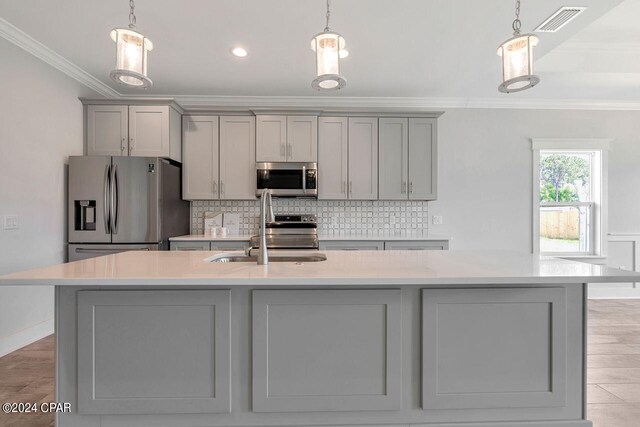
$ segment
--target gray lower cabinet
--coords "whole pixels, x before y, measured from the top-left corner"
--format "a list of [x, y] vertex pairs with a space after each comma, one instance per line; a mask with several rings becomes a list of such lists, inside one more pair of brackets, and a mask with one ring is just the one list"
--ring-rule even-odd
[[170, 241], [170, 250], [175, 251], [206, 251], [210, 250], [210, 242], [206, 241]]
[[401, 410], [401, 290], [397, 289], [379, 290], [253, 290], [253, 371], [253, 412], [356, 411]]
[[244, 250], [250, 247], [249, 241], [212, 241], [210, 244], [210, 249], [213, 251], [233, 251]]
[[170, 246], [171, 250], [182, 251], [235, 251], [244, 250], [250, 246], [249, 241], [171, 241]]
[[78, 414], [134, 414], [227, 413], [231, 411], [230, 320], [230, 290], [137, 291], [102, 290], [78, 292], [77, 334], [78, 348]]
[[384, 241], [319, 241], [319, 249], [322, 250], [384, 250]]
[[[565, 406], [567, 377], [567, 320], [565, 288], [504, 288], [500, 289], [422, 289], [422, 407], [426, 410], [521, 408], [545, 408]], [[580, 330], [580, 324], [571, 324], [572, 330]]]
[[449, 242], [445, 240], [440, 241], [385, 241], [384, 246], [385, 250], [449, 250]]

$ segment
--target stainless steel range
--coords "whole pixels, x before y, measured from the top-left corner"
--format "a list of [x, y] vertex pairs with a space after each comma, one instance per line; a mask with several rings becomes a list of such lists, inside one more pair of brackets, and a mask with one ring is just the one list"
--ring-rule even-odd
[[[317, 222], [317, 216], [310, 214], [305, 214], [301, 215], [275, 215], [274, 221], [265, 223], [267, 249], [302, 249], [309, 250], [318, 249]], [[260, 246], [260, 240], [258, 235], [251, 238], [251, 247], [256, 248]]]

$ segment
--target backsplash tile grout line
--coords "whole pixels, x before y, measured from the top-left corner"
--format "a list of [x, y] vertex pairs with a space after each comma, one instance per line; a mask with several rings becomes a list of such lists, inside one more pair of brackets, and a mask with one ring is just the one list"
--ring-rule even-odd
[[[412, 233], [428, 234], [428, 202], [420, 201], [328, 201], [309, 199], [274, 199], [274, 214], [315, 214], [318, 218], [318, 232], [325, 234], [347, 234], [352, 233], [366, 234], [389, 233], [397, 234]], [[203, 220], [205, 212], [232, 212], [240, 214], [240, 234], [257, 234], [259, 219], [259, 201], [191, 201], [191, 234], [204, 234]]]

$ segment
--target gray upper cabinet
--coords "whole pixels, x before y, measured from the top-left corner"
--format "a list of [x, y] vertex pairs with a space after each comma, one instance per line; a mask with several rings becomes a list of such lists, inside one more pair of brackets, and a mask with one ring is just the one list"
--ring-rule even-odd
[[319, 143], [318, 144], [318, 198], [328, 200], [342, 200], [347, 199], [348, 165], [348, 117], [320, 117], [318, 124]]
[[81, 414], [166, 414], [229, 413], [231, 409], [231, 363], [230, 290], [135, 291], [127, 290], [91, 290], [78, 292], [77, 324], [78, 354], [77, 380], [78, 384], [77, 412]]
[[379, 411], [401, 409], [402, 370], [401, 365], [401, 291], [397, 289], [369, 290], [253, 290], [253, 332], [252, 407], [254, 412]]
[[317, 131], [318, 122], [316, 116], [256, 115], [256, 162], [317, 162]]
[[261, 162], [282, 162], [286, 161], [287, 153], [287, 120], [286, 116], [263, 115], [256, 115], [256, 161]]
[[318, 147], [317, 143], [318, 137], [318, 118], [315, 116], [287, 116], [287, 144], [288, 150], [287, 157], [287, 161], [292, 162], [318, 162]]
[[348, 173], [349, 177], [348, 182], [348, 189], [349, 199], [356, 200], [374, 200], [378, 199], [378, 118], [370, 117], [349, 117], [348, 124]]
[[409, 118], [409, 147], [408, 151], [409, 191], [409, 200], [436, 200], [437, 194], [437, 120], [430, 118]]
[[437, 139], [436, 120], [428, 118], [381, 118], [380, 123], [379, 160], [379, 182], [380, 200], [435, 200], [437, 196]]
[[119, 105], [89, 105], [87, 109], [87, 155], [118, 156], [128, 155], [128, 107]]
[[181, 143], [181, 114], [169, 105], [88, 105], [86, 118], [87, 140], [87, 155], [102, 155], [148, 157], [163, 157], [182, 162]]
[[379, 118], [379, 198], [386, 200], [407, 200], [408, 196], [408, 171], [409, 121], [405, 118]]
[[183, 116], [183, 137], [184, 163], [182, 171], [183, 175], [183, 200], [214, 200], [219, 198], [219, 131], [218, 116]]
[[256, 143], [255, 136], [256, 132], [254, 116], [220, 116], [220, 157], [219, 161], [220, 179], [220, 198], [231, 200], [254, 200], [256, 188]]

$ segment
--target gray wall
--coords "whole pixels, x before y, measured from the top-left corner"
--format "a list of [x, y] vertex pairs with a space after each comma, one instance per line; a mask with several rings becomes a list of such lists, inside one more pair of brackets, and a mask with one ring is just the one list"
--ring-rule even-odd
[[[64, 262], [65, 221], [65, 164], [69, 155], [77, 155], [83, 153], [82, 122], [82, 106], [77, 97], [96, 95], [92, 91], [5, 40], [0, 38], [0, 91], [2, 98], [0, 105], [0, 219], [7, 214], [19, 215], [20, 230], [3, 230], [0, 222], [0, 274]], [[53, 324], [53, 288], [0, 288], [0, 355], [52, 332]]]
[[454, 236], [451, 249], [507, 249], [521, 251], [532, 251], [532, 155], [530, 138], [613, 138], [609, 156], [609, 231], [620, 233], [640, 233], [640, 111], [526, 110], [487, 109], [448, 110], [439, 120], [439, 200], [429, 204], [429, 215], [444, 215], [444, 225], [429, 225], [430, 233]]

